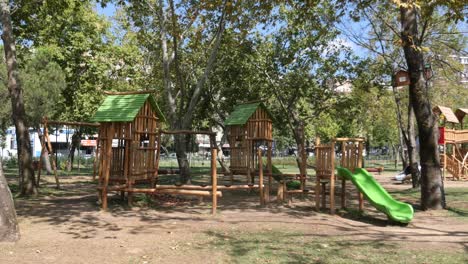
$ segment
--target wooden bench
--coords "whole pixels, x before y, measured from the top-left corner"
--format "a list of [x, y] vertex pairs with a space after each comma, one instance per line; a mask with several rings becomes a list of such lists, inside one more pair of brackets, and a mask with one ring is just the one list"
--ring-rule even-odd
[[382, 167], [373, 167], [369, 168], [365, 168], [365, 170], [367, 170], [369, 172], [377, 172], [380, 176], [381, 172], [385, 169]]

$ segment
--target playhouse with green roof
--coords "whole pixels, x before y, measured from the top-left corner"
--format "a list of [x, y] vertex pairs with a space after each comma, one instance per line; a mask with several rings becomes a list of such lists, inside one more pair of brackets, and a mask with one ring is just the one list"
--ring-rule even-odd
[[134, 92], [136, 93], [113, 94], [108, 95], [98, 109], [91, 121], [100, 123], [98, 143], [99, 159], [99, 188], [103, 209], [107, 208], [107, 191], [128, 192], [129, 203], [131, 203], [131, 193], [136, 190], [134, 186], [137, 182], [144, 182], [152, 185], [156, 182], [159, 158], [160, 140], [159, 130], [165, 118], [151, 93]]
[[[245, 174], [249, 176], [255, 175], [257, 163], [257, 152], [259, 148], [267, 149], [267, 170], [271, 175], [271, 164], [272, 132], [272, 120], [271, 115], [263, 102], [252, 102], [237, 105], [228, 117], [225, 122], [227, 137], [230, 147], [230, 169], [233, 174]], [[253, 184], [253, 176], [252, 181]]]

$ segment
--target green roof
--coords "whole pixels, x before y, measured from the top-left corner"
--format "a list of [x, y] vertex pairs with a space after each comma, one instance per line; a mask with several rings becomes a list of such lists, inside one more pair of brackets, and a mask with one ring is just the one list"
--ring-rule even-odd
[[233, 111], [227, 118], [224, 123], [226, 125], [242, 125], [246, 124], [248, 120], [257, 109], [259, 107], [261, 107], [267, 111], [270, 116], [272, 116], [262, 102], [257, 102], [256, 103], [252, 103], [242, 104], [236, 106]]
[[148, 99], [153, 110], [160, 119], [164, 122], [166, 121], [164, 116], [152, 95], [148, 93], [149, 94], [140, 94], [118, 95], [108, 95], [98, 109], [91, 121], [96, 122], [128, 122], [133, 121], [141, 108]]

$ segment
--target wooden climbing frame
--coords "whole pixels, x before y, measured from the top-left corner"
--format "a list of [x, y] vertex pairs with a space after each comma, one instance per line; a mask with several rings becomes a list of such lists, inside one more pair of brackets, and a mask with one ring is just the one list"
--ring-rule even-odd
[[[331, 215], [335, 213], [335, 189], [336, 177], [335, 172], [336, 160], [335, 145], [341, 145], [341, 155], [338, 165], [353, 171], [357, 168], [362, 168], [363, 160], [363, 150], [364, 138], [336, 138], [327, 144], [318, 144], [316, 147], [316, 175], [315, 196], [316, 210], [320, 210], [321, 207], [325, 207], [326, 203], [326, 195], [329, 194], [330, 211]], [[346, 181], [343, 177], [341, 180], [341, 204], [342, 208], [346, 207]], [[359, 191], [359, 209], [362, 210], [363, 206], [363, 196]]]

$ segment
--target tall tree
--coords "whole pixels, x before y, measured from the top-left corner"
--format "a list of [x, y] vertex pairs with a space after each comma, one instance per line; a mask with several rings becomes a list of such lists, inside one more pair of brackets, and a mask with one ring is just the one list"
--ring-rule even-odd
[[[444, 195], [440, 167], [440, 160], [437, 142], [438, 138], [437, 120], [435, 115], [432, 112], [432, 107], [429, 98], [428, 86], [424, 75], [425, 61], [424, 50], [428, 49], [423, 46], [426, 35], [427, 26], [434, 17], [434, 14], [437, 8], [447, 8], [447, 19], [455, 18], [458, 19], [464, 19], [463, 12], [465, 4], [459, 3], [456, 1], [433, 1], [426, 3], [413, 0], [393, 0], [399, 7], [400, 11], [401, 31], [401, 43], [404, 52], [410, 78], [409, 93], [411, 105], [413, 106], [417, 122], [420, 141], [420, 154], [422, 171], [421, 184], [421, 206], [423, 210], [434, 209], [441, 209], [444, 205]], [[423, 26], [420, 30], [418, 26], [421, 19]]]
[[[186, 1], [141, 0], [125, 4], [125, 9], [138, 33], [142, 46], [147, 52], [152, 61], [153, 78], [158, 78], [162, 80], [164, 102], [171, 129], [193, 129], [196, 109], [200, 106], [202, 96], [206, 90], [206, 83], [216, 63], [224, 32], [228, 28], [239, 30], [240, 34], [246, 34], [247, 30], [257, 23], [252, 19], [264, 11], [270, 10], [271, 3], [247, 1], [207, 0], [198, 2]], [[186, 152], [186, 136], [175, 136], [175, 146], [182, 182], [189, 181], [190, 173]]]
[[12, 106], [12, 118], [14, 122], [16, 130], [16, 137], [18, 149], [19, 172], [20, 182], [20, 195], [26, 195], [37, 194], [36, 184], [34, 171], [32, 163], [32, 151], [28, 127], [25, 121], [25, 111], [23, 99], [23, 92], [19, 77], [16, 54], [16, 48], [15, 39], [13, 33], [9, 1], [5, 0], [0, 0], [0, 7], [2, 27], [3, 32], [2, 37], [4, 48], [6, 63], [8, 78], [8, 88]]
[[8, 186], [8, 183], [3, 173], [3, 167], [1, 159], [0, 162], [0, 241], [15, 241], [19, 240], [20, 236], [16, 213], [13, 200], [12, 195]]
[[[399, 17], [400, 11], [392, 2], [376, 0], [374, 1], [356, 1], [357, 5], [353, 6], [350, 16], [355, 19], [360, 21], [360, 25], [366, 27], [357, 29], [343, 23], [343, 31], [350, 40], [369, 51], [369, 56], [373, 58], [377, 65], [381, 65], [385, 71], [381, 82], [391, 83], [391, 77], [397, 70], [408, 69], [404, 51], [401, 47], [402, 39], [401, 33], [398, 29], [401, 24]], [[416, 37], [420, 39], [419, 51], [425, 56], [425, 64], [431, 64], [433, 68], [445, 68], [456, 69], [455, 65], [450, 60], [450, 55], [460, 52], [465, 47], [463, 39], [459, 33], [455, 22], [451, 19], [452, 15], [443, 14], [444, 9], [436, 9], [430, 16], [417, 20], [418, 27], [423, 28], [421, 34]], [[406, 145], [409, 162], [411, 170], [413, 187], [418, 188], [420, 181], [420, 172], [418, 168], [418, 158], [416, 138], [416, 123], [413, 106], [410, 96], [405, 96], [402, 91], [393, 86], [393, 92], [396, 104], [396, 110], [402, 144]], [[431, 4], [423, 3], [422, 7], [428, 11], [427, 5], [440, 5], [441, 1], [432, 1]], [[456, 10], [453, 14], [455, 18], [460, 10], [460, 5], [454, 2], [453, 6]], [[426, 85], [430, 85], [430, 80], [424, 80]], [[367, 34], [362, 34], [362, 30], [367, 30]], [[393, 1], [400, 5], [402, 1]], [[431, 90], [427, 89], [430, 95]]]
[[285, 122], [298, 147], [298, 157], [297, 162], [300, 168], [306, 168], [302, 164], [306, 140], [305, 135], [313, 129], [321, 113], [333, 107], [337, 97], [335, 91], [337, 87], [345, 83], [347, 77], [344, 73], [351, 67], [347, 60], [351, 58], [349, 51], [338, 38], [338, 32], [335, 28], [335, 24], [341, 15], [340, 5], [333, 1], [315, 1], [311, 2], [286, 2], [279, 5], [278, 11], [272, 22], [276, 27], [268, 37], [271, 44], [265, 45], [272, 47], [267, 51], [266, 58], [258, 67], [266, 77], [270, 94], [274, 98], [271, 102], [276, 102], [281, 107], [273, 111], [279, 114], [278, 119]]

